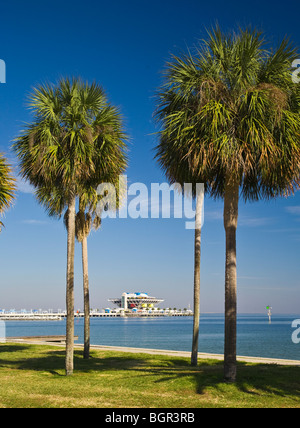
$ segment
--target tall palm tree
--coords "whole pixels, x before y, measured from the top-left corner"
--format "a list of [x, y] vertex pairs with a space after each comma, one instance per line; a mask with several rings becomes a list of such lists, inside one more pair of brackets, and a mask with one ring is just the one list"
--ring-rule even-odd
[[90, 345], [90, 307], [89, 286], [88, 263], [88, 256], [87, 239], [91, 231], [92, 225], [96, 231], [100, 227], [101, 223], [101, 218], [96, 215], [93, 219], [90, 213], [85, 213], [84, 210], [79, 210], [76, 217], [76, 236], [77, 240], [81, 243], [82, 253], [83, 286], [84, 302], [84, 350], [83, 355], [85, 359], [89, 359]]
[[61, 79], [57, 85], [45, 85], [35, 88], [29, 97], [29, 106], [33, 111], [34, 117], [32, 121], [15, 141], [13, 147], [19, 158], [22, 175], [30, 181], [37, 189], [47, 188], [47, 193], [62, 194], [55, 203], [66, 204], [69, 212], [68, 221], [66, 295], [67, 316], [66, 337], [66, 375], [72, 375], [74, 366], [74, 262], [76, 198], [84, 194], [87, 183], [97, 185], [97, 181], [101, 183], [101, 176], [105, 176], [108, 170], [118, 172], [120, 168], [120, 163], [126, 164], [125, 147], [126, 137], [122, 128], [122, 121], [118, 110], [109, 104], [103, 89], [95, 83], [91, 84], [85, 83], [78, 79], [72, 78]]
[[[76, 215], [75, 224], [75, 229], [76, 239], [81, 243], [82, 255], [83, 286], [84, 304], [84, 349], [83, 353], [84, 359], [89, 359], [90, 353], [90, 307], [88, 261], [88, 252], [87, 239], [90, 234], [92, 229], [97, 230], [100, 228], [102, 221], [101, 217], [103, 211], [107, 211], [109, 209], [118, 209], [120, 206], [124, 190], [119, 181], [119, 177], [124, 171], [125, 164], [122, 160], [119, 165], [119, 173], [118, 177], [113, 169], [112, 176], [102, 177], [100, 184], [105, 182], [114, 185], [115, 191], [115, 195], [108, 195], [105, 199], [105, 204], [101, 203], [102, 197], [92, 188], [86, 189], [86, 191], [81, 197], [79, 201], [79, 210]], [[68, 224], [68, 211], [66, 211], [64, 218], [66, 228]]]
[[[84, 207], [79, 201], [79, 210], [76, 215], [75, 222], [75, 231], [76, 239], [81, 243], [82, 255], [83, 286], [84, 306], [84, 348], [83, 355], [85, 359], [89, 359], [90, 345], [90, 307], [89, 286], [88, 263], [88, 254], [87, 239], [92, 229], [98, 230], [101, 224], [101, 217], [95, 212], [86, 212]], [[67, 229], [68, 226], [68, 210], [67, 210], [64, 217], [64, 222]]]
[[[157, 120], [162, 127], [159, 133], [159, 143], [156, 147], [156, 157], [170, 184], [174, 185], [181, 191], [185, 191], [185, 183], [190, 183], [192, 186], [187, 196], [194, 198], [196, 203], [194, 247], [194, 266], [193, 321], [193, 333], [191, 359], [191, 365], [197, 366], [198, 353], [200, 309], [200, 270], [201, 248], [201, 222], [204, 199], [204, 192], [196, 186], [200, 183], [204, 184], [205, 191], [208, 189], [209, 177], [210, 172], [207, 161], [204, 157], [205, 153], [197, 153], [189, 149], [197, 136], [197, 134], [192, 135], [193, 127], [195, 113], [195, 109], [197, 105], [197, 98], [193, 91], [189, 92], [180, 86], [181, 77], [179, 81], [177, 74], [180, 73], [184, 74], [189, 72], [190, 61], [187, 61], [186, 67], [184, 62], [169, 64], [166, 73], [166, 78], [164, 83], [158, 92], [157, 96], [158, 100], [158, 105], [155, 115]], [[195, 161], [195, 156], [202, 158], [202, 163], [197, 160], [199, 166], [197, 170], [192, 168]], [[183, 66], [182, 70], [179, 69]]]
[[197, 178], [207, 179], [206, 186], [212, 196], [224, 198], [224, 224], [226, 239], [225, 285], [225, 334], [224, 357], [224, 377], [226, 381], [236, 381], [236, 325], [237, 303], [236, 256], [236, 235], [239, 199], [250, 200], [266, 199], [289, 195], [298, 187], [300, 159], [300, 90], [292, 81], [290, 71], [291, 64], [298, 55], [294, 48], [284, 39], [277, 49], [267, 48], [261, 34], [254, 30], [246, 29], [230, 34], [225, 34], [217, 27], [208, 33], [208, 38], [198, 46], [194, 55], [189, 54], [173, 58], [168, 67], [160, 105], [163, 128], [161, 132], [161, 140], [172, 141], [160, 157], [168, 170], [171, 157], [178, 163], [177, 170], [188, 171]]
[[[4, 156], [0, 152], [0, 216], [8, 209], [12, 202], [15, 196], [16, 187], [15, 180], [12, 175], [12, 171]], [[0, 220], [0, 233], [3, 226], [3, 224]]]
[[[119, 176], [116, 176], [116, 171], [113, 167], [111, 176], [106, 174], [101, 177], [101, 183], [98, 177], [96, 181], [93, 177], [87, 183], [79, 199], [79, 208], [75, 218], [75, 234], [77, 241], [81, 243], [82, 255], [83, 285], [84, 307], [84, 348], [83, 355], [85, 359], [88, 359], [90, 354], [90, 309], [89, 286], [88, 263], [88, 256], [87, 239], [92, 229], [98, 230], [102, 222], [101, 218], [103, 211], [117, 209], [120, 207], [124, 194], [125, 189]], [[69, 214], [67, 202], [64, 190], [60, 183], [54, 187], [41, 186], [36, 189], [36, 196], [38, 200], [46, 209], [49, 215], [53, 217], [61, 218], [64, 212], [64, 225], [68, 231]], [[101, 184], [106, 183], [114, 186], [115, 193], [111, 195], [108, 193], [104, 200], [102, 195], [98, 194], [98, 189], [95, 189], [95, 183]], [[120, 176], [124, 171], [125, 164], [120, 156], [119, 170]]]

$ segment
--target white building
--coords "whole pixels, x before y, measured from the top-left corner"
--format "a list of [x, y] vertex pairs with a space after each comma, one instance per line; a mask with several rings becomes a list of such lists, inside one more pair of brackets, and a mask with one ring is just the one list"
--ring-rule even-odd
[[124, 292], [120, 298], [111, 298], [107, 300], [117, 305], [120, 308], [126, 310], [131, 310], [152, 309], [157, 304], [162, 302], [165, 300], [154, 297], [148, 296], [147, 293], [140, 292], [132, 293]]

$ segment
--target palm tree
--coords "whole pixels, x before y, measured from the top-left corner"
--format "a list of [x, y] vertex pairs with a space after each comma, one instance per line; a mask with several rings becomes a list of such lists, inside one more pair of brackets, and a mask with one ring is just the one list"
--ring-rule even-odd
[[[193, 105], [194, 101], [189, 96], [186, 100], [171, 89], [167, 86], [162, 88], [159, 94], [159, 106], [156, 112], [157, 119], [161, 122], [163, 127], [160, 133], [160, 141], [156, 148], [156, 158], [167, 177], [168, 181], [181, 191], [185, 190], [184, 183], [192, 183], [191, 195], [188, 191], [186, 194], [196, 200], [195, 230], [194, 243], [194, 270], [193, 323], [193, 333], [191, 359], [191, 364], [196, 367], [198, 356], [199, 326], [200, 314], [200, 269], [201, 247], [201, 221], [204, 199], [204, 194], [197, 187], [197, 183], [205, 183], [205, 188], [207, 184], [207, 173], [205, 164], [196, 173], [191, 174], [192, 153], [188, 153], [189, 142], [185, 140], [186, 129], [189, 125], [189, 120], [188, 115], [184, 115], [180, 113], [188, 108], [189, 104]], [[168, 76], [170, 87], [173, 87], [172, 77]]]
[[[84, 308], [84, 348], [83, 355], [85, 359], [89, 359], [90, 343], [90, 307], [89, 286], [88, 263], [88, 254], [87, 239], [93, 227], [96, 231], [100, 227], [101, 223], [101, 217], [98, 216], [96, 212], [92, 213], [88, 212], [85, 212], [85, 209], [79, 201], [79, 210], [76, 215], [75, 222], [75, 233], [77, 241], [81, 243], [82, 255], [83, 284]], [[67, 210], [64, 217], [64, 222], [67, 229], [68, 226], [68, 210]]]
[[[106, 176], [108, 171], [118, 173], [121, 164], [125, 167], [126, 163], [125, 148], [126, 137], [122, 129], [122, 121], [118, 110], [109, 104], [102, 88], [98, 85], [85, 83], [78, 79], [66, 79], [61, 80], [57, 85], [47, 85], [36, 87], [29, 98], [29, 107], [33, 110], [34, 119], [15, 141], [13, 147], [19, 158], [22, 176], [28, 179], [37, 189], [37, 197], [40, 189], [48, 189], [45, 193], [54, 195], [49, 210], [59, 210], [66, 203], [68, 211], [67, 267], [66, 290], [67, 319], [66, 334], [66, 375], [73, 374], [74, 358], [74, 258], [75, 236], [76, 199], [84, 194], [87, 187], [96, 186], [101, 181], [101, 177]], [[43, 204], [43, 196], [40, 200]]]
[[[101, 216], [103, 211], [107, 211], [109, 209], [119, 209], [124, 190], [119, 181], [119, 177], [124, 171], [126, 161], [125, 163], [121, 156], [120, 160], [122, 160], [119, 165], [119, 174], [117, 177], [114, 169], [111, 177], [102, 177], [103, 182], [113, 184], [116, 191], [114, 195], [108, 195], [105, 199], [105, 204], [101, 203], [102, 196], [95, 193], [94, 188], [89, 188], [79, 200], [79, 210], [76, 215], [75, 224], [75, 229], [76, 239], [81, 243], [82, 255], [83, 286], [84, 304], [84, 349], [83, 353], [84, 359], [89, 359], [90, 353], [90, 308], [89, 285], [88, 262], [88, 252], [87, 239], [92, 229], [97, 230], [100, 228], [102, 221]], [[66, 228], [68, 224], [68, 211], [66, 211], [64, 218]]]
[[92, 226], [96, 230], [100, 227], [101, 223], [101, 218], [95, 215], [94, 220], [90, 213], [85, 213], [84, 210], [79, 210], [76, 217], [76, 221], [77, 225], [76, 230], [76, 237], [79, 242], [81, 242], [82, 254], [83, 283], [84, 305], [84, 350], [83, 354], [85, 359], [89, 359], [90, 345], [90, 306], [89, 287], [88, 264], [88, 259], [87, 238], [91, 231]]
[[[11, 168], [2, 154], [0, 152], [0, 216], [8, 209], [12, 202], [14, 198], [16, 189], [15, 183], [15, 179], [13, 178]], [[3, 224], [0, 220], [0, 233], [3, 226]]]
[[[88, 254], [87, 239], [92, 229], [97, 230], [100, 228], [102, 222], [101, 218], [103, 211], [118, 209], [123, 198], [125, 189], [119, 176], [116, 176], [116, 171], [114, 168], [111, 175], [102, 176], [99, 184], [108, 183], [114, 186], [115, 192], [112, 196], [107, 194], [104, 201], [103, 195], [99, 195], [97, 189], [90, 183], [94, 181], [90, 179], [79, 199], [79, 209], [75, 217], [75, 234], [77, 241], [81, 243], [82, 255], [83, 285], [84, 307], [84, 348], [83, 355], [85, 359], [89, 359], [90, 351], [90, 309], [89, 286], [88, 263]], [[38, 200], [46, 209], [49, 215], [60, 219], [64, 212], [64, 225], [68, 231], [69, 212], [67, 208], [67, 201], [62, 187], [60, 185], [50, 188], [46, 186], [40, 186], [36, 191], [36, 196]], [[120, 157], [119, 171], [120, 175], [124, 172], [125, 164]], [[99, 178], [95, 181], [99, 182]]]
[[[165, 149], [160, 154], [161, 162], [171, 176], [177, 178], [174, 172], [179, 170], [179, 177], [189, 173], [197, 178], [206, 179], [206, 187], [214, 198], [220, 197], [224, 199], [224, 224], [226, 239], [225, 285], [225, 334], [224, 357], [224, 377], [226, 381], [236, 381], [236, 315], [237, 311], [236, 250], [236, 235], [239, 199], [252, 200], [268, 199], [291, 194], [298, 187], [300, 158], [300, 90], [292, 81], [290, 73], [291, 64], [298, 56], [296, 50], [284, 39], [277, 49], [267, 49], [260, 33], [248, 29], [225, 35], [217, 27], [208, 33], [208, 38], [198, 46], [194, 55], [189, 54], [174, 58], [167, 68], [166, 81], [162, 90], [159, 114], [164, 126], [161, 132], [161, 146], [164, 141]], [[173, 163], [178, 163], [177, 170], [171, 168]]]
[[[191, 361], [192, 366], [197, 366], [198, 354], [200, 307], [200, 270], [201, 248], [201, 223], [204, 198], [204, 193], [198, 183], [204, 184], [204, 190], [208, 192], [211, 173], [205, 150], [198, 146], [195, 151], [194, 146], [198, 138], [197, 121], [197, 114], [199, 102], [199, 94], [191, 88], [189, 81], [196, 72], [192, 58], [185, 55], [183, 59], [174, 57], [174, 63], [168, 63], [165, 75], [165, 80], [158, 92], [157, 99], [157, 108], [155, 114], [156, 119], [161, 126], [159, 133], [159, 143], [156, 147], [156, 153], [155, 157], [165, 174], [170, 184], [174, 185], [180, 191], [186, 192], [186, 195], [196, 200], [194, 247], [193, 330]], [[193, 186], [186, 191], [185, 183], [189, 183]]]

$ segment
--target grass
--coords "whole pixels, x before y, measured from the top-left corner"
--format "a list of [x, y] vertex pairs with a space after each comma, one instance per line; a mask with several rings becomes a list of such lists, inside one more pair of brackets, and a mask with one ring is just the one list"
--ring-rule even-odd
[[188, 359], [184, 358], [154, 355], [92, 350], [90, 360], [83, 360], [81, 351], [75, 350], [75, 370], [73, 376], [66, 377], [64, 370], [64, 349], [55, 346], [20, 344], [0, 344], [0, 407], [17, 408], [89, 407], [110, 408], [187, 408], [210, 407], [300, 407], [300, 367], [242, 363], [238, 364], [238, 381], [234, 384], [226, 384], [222, 381], [223, 371], [223, 362], [212, 360], [201, 360], [197, 368], [191, 367]]

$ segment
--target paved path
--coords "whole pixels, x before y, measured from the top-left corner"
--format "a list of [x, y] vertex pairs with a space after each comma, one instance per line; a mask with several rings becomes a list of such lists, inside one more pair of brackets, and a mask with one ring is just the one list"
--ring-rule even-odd
[[[90, 349], [108, 350], [122, 352], [142, 353], [158, 355], [167, 355], [172, 356], [185, 357], [189, 358], [192, 354], [190, 352], [182, 351], [162, 350], [142, 348], [120, 347], [112, 346], [108, 346], [92, 345]], [[240, 361], [255, 363], [273, 364], [286, 365], [293, 365], [300, 366], [300, 360], [293, 360], [279, 359], [269, 358], [255, 357], [237, 356], [237, 360]], [[224, 358], [223, 354], [202, 353], [198, 352], [198, 359], [210, 359], [223, 360]]]
[[[190, 352], [182, 351], [162, 350], [143, 348], [124, 347], [112, 346], [95, 345], [91, 345], [91, 349], [107, 351], [112, 351], [132, 353], [143, 353], [155, 355], [162, 355], [182, 357], [190, 358], [191, 354]], [[300, 366], [300, 360], [276, 359], [272, 358], [252, 357], [242, 356], [237, 356], [237, 360], [243, 362], [257, 363], [270, 364], [285, 365], [296, 366]], [[37, 340], [26, 338], [25, 340], [21, 338], [15, 338], [11, 341], [8, 337], [7, 341], [35, 344], [41, 344], [54, 345], [53, 343], [45, 341]], [[224, 358], [223, 354], [202, 353], [198, 352], [198, 359], [210, 359], [223, 360]], [[75, 344], [75, 347], [81, 348], [84, 346], [81, 344]], [[63, 344], [55, 344], [55, 346], [66, 346]]]

